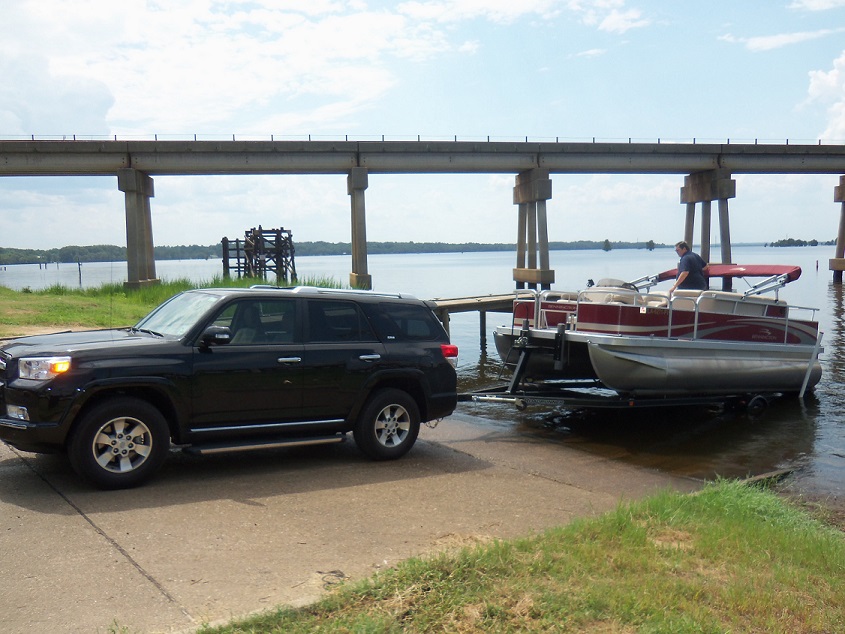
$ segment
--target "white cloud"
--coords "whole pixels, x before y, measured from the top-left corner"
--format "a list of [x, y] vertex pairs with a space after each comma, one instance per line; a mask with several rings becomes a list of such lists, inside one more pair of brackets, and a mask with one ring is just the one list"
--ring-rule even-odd
[[[424, 59], [450, 49], [444, 33], [391, 10], [364, 11], [336, 2], [324, 2], [248, 5], [230, 13], [232, 7], [205, 0], [171, 5], [165, 10], [154, 4], [98, 2], [78, 3], [70, 13], [47, 1], [20, 3], [0, 31], [0, 55], [15, 69], [23, 73], [22, 57], [32, 55], [27, 38], [38, 32], [43, 64], [26, 73], [32, 83], [65, 82], [89, 88], [94, 82], [109, 89], [114, 102], [107, 115], [111, 131], [123, 134], [179, 133], [219, 131], [248, 133], [277, 131], [264, 127], [275, 120], [311, 119], [304, 112], [344, 116], [378, 102], [396, 81], [391, 59]], [[233, 118], [245, 122], [239, 130], [228, 129]], [[5, 68], [0, 78], [8, 85], [10, 72]], [[13, 99], [21, 108], [29, 99]], [[3, 120], [15, 120], [4, 112]], [[317, 107], [306, 100], [319, 100]]]
[[44, 135], [104, 135], [110, 131], [106, 123], [107, 112], [114, 102], [114, 98], [106, 84], [94, 78], [72, 74], [51, 73], [47, 59], [34, 52], [26, 55], [0, 55], [0, 133], [11, 136], [24, 136], [36, 133]]
[[55, 177], [38, 180], [39, 187], [33, 187], [32, 177], [7, 177], [0, 180], [0, 199], [4, 208], [17, 210], [14, 214], [6, 213], [0, 214], [0, 234], [3, 246], [18, 248], [46, 248], [70, 245], [113, 244], [125, 244], [126, 230], [124, 207], [124, 194], [118, 190], [116, 177]]
[[587, 50], [574, 54], [575, 57], [582, 57], [586, 58], [597, 57], [601, 56], [607, 53], [607, 49], [596, 48]]
[[835, 29], [821, 29], [816, 31], [804, 32], [785, 33], [767, 36], [746, 37], [737, 37], [730, 34], [719, 36], [718, 40], [734, 43], [743, 44], [749, 50], [756, 52], [772, 50], [795, 44], [797, 44], [822, 38], [835, 34], [845, 32], [845, 28], [839, 28]]
[[832, 69], [828, 71], [814, 70], [809, 73], [808, 101], [829, 104], [827, 127], [821, 134], [821, 138], [840, 141], [845, 140], [845, 51], [833, 63]]
[[624, 33], [629, 30], [635, 28], [641, 28], [647, 26], [651, 21], [641, 18], [641, 11], [634, 9], [630, 9], [623, 12], [614, 9], [603, 19], [599, 25], [599, 30], [606, 31], [613, 33]]
[[484, 19], [498, 23], [509, 24], [526, 15], [538, 15], [544, 17], [549, 17], [558, 11], [559, 0], [521, 0], [517, 2], [510, 0], [451, 0], [429, 1], [420, 0], [398, 4], [397, 12], [418, 20], [444, 22], [455, 22], [473, 19]]
[[599, 30], [614, 33], [623, 33], [634, 28], [641, 28], [651, 24], [650, 20], [642, 17], [642, 12], [636, 8], [625, 9], [625, 0], [568, 0], [567, 8], [580, 17], [581, 21], [588, 26], [596, 26]]
[[815, 11], [822, 11], [841, 7], [845, 6], [845, 0], [796, 0], [790, 4], [788, 8], [793, 9]]
[[[116, 3], [106, 0], [88, 0], [67, 11], [59, 0], [22, 0], [8, 9], [0, 28], [0, 76], [7, 98], [0, 97], [0, 118], [6, 134], [53, 133], [136, 136], [188, 134], [297, 134], [328, 127], [337, 129], [377, 106], [405, 76], [408, 63], [421, 63], [443, 55], [466, 56], [479, 54], [484, 44], [475, 37], [454, 38], [459, 28], [476, 20], [508, 25], [525, 18], [548, 20], [566, 10], [596, 29], [618, 34], [648, 24], [639, 10], [626, 8], [624, 0], [430, 0], [416, 0], [397, 4], [334, 0], [218, 3], [213, 0], [188, 0], [177, 3], [140, 2]], [[52, 94], [53, 111], [36, 117], [44, 93]], [[64, 108], [65, 116], [57, 116], [57, 104], [73, 105], [90, 98], [90, 107]], [[38, 45], [33, 55], [32, 36], [37, 35]], [[17, 74], [26, 74], [26, 82], [19, 81]], [[21, 96], [21, 86], [31, 88]]]

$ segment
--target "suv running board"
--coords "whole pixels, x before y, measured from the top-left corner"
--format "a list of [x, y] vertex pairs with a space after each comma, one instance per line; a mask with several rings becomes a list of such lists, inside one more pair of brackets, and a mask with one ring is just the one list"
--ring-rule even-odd
[[191, 445], [183, 448], [183, 452], [195, 455], [204, 455], [229, 452], [233, 452], [275, 448], [339, 443], [345, 440], [345, 434], [337, 434], [332, 436], [322, 437], [312, 437], [277, 439], [251, 440], [243, 440], [236, 442]]

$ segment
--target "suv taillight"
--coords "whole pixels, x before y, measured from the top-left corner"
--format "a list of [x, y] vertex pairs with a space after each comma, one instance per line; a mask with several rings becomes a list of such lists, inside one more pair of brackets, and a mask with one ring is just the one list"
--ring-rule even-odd
[[444, 357], [453, 367], [457, 368], [458, 358], [458, 346], [451, 344], [441, 344], [442, 353]]

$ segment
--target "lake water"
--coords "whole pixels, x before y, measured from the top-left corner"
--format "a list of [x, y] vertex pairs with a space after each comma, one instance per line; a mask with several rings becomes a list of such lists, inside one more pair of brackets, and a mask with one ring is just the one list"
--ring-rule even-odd
[[[716, 413], [698, 408], [648, 412], [586, 412], [532, 408], [522, 413], [506, 405], [461, 404], [458, 409], [503, 424], [512, 424], [523, 433], [542, 436], [615, 459], [696, 478], [739, 477], [783, 469], [794, 469], [790, 484], [794, 489], [845, 503], [845, 299], [843, 288], [833, 284], [827, 266], [833, 246], [792, 248], [732, 247], [733, 261], [740, 263], [798, 264], [804, 269], [801, 278], [781, 291], [780, 296], [795, 305], [817, 307], [821, 330], [825, 331], [822, 381], [808, 398], [776, 401], [757, 419], [741, 413]], [[405, 292], [427, 299], [511, 292], [514, 253], [481, 253], [370, 255], [367, 261], [375, 290]], [[674, 267], [677, 258], [672, 250], [553, 251], [550, 265], [556, 272], [555, 289], [583, 289], [587, 280], [607, 277], [631, 279]], [[34, 290], [55, 284], [73, 287], [123, 282], [126, 278], [126, 262], [70, 264], [0, 266], [0, 284], [18, 290], [28, 287]], [[451, 324], [452, 341], [460, 347], [460, 389], [466, 392], [495, 381], [503, 372], [489, 333], [484, 334], [489, 356], [481, 347], [477, 313], [453, 314]], [[220, 260], [157, 261], [157, 275], [163, 279], [187, 278], [202, 282], [223, 274]], [[332, 277], [346, 285], [352, 261], [349, 256], [297, 257], [296, 266], [300, 277]], [[508, 319], [505, 315], [489, 314], [487, 331]], [[734, 286], [739, 291], [746, 284], [738, 279]], [[714, 260], [719, 260], [719, 249], [713, 249]]]

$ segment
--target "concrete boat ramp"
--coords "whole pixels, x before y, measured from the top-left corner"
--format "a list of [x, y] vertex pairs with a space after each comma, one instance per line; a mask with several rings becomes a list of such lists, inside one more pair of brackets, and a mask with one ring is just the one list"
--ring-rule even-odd
[[63, 457], [21, 453], [0, 443], [0, 630], [5, 633], [106, 632], [190, 632], [207, 623], [218, 623], [283, 604], [300, 605], [316, 600], [341, 579], [363, 579], [406, 558], [493, 539], [526, 535], [582, 517], [612, 509], [622, 500], [636, 499], [663, 489], [695, 490], [701, 483], [628, 466], [553, 441], [523, 436], [511, 424], [486, 421], [459, 412], [432, 429], [424, 427], [413, 451], [399, 462], [371, 463], [349, 442], [331, 446], [200, 457], [173, 452], [159, 476], [146, 486], [128, 491], [106, 492], [93, 490], [80, 483]]

